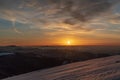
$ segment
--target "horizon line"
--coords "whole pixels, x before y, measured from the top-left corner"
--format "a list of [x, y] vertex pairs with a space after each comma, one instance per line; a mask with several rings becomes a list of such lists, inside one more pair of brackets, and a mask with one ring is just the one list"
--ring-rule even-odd
[[0, 47], [73, 47], [86, 46], [120, 46], [120, 45], [0, 45]]

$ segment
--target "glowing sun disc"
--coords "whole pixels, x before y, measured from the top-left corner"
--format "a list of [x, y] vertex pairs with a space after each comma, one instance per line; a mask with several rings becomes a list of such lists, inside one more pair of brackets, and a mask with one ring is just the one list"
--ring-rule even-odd
[[71, 45], [71, 41], [67, 41], [67, 45]]

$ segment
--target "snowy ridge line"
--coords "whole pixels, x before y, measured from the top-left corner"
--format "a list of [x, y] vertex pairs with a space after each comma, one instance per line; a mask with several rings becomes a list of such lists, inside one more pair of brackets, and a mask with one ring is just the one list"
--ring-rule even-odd
[[2, 80], [120, 80], [120, 55], [116, 55], [116, 56], [105, 57], [103, 58], [99, 58], [91, 60], [84, 61], [82, 62], [78, 62], [65, 65], [52, 68], [44, 70], [33, 71], [33, 72], [28, 73], [16, 76], [15, 76], [8, 78]]

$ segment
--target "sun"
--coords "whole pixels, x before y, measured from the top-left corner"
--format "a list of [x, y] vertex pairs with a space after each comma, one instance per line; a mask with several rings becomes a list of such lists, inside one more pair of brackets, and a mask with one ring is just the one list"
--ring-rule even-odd
[[67, 43], [67, 45], [71, 45], [71, 41], [69, 40], [65, 43]]
[[68, 46], [76, 45], [75, 40], [71, 38], [70, 39], [64, 38], [61, 39], [59, 44], [61, 45]]

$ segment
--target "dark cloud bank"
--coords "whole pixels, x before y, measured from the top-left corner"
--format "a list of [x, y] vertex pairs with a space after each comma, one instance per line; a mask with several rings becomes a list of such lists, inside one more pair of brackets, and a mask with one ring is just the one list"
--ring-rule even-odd
[[[103, 14], [106, 12], [109, 12], [107, 11], [111, 10], [112, 6], [116, 4], [118, 2], [120, 2], [119, 0], [50, 0], [51, 2], [58, 5], [61, 9], [61, 13], [69, 13], [72, 18], [73, 16], [73, 18], [78, 20], [82, 22], [85, 22], [93, 18]], [[70, 20], [65, 20], [65, 23], [71, 24], [75, 24]]]
[[43, 0], [45, 1], [41, 0], [0, 0], [0, 6], [1, 4], [0, 8], [10, 8], [10, 6], [19, 5], [19, 4], [23, 4], [23, 3], [27, 5], [29, 4], [29, 6], [32, 5], [30, 6], [35, 7], [37, 8], [42, 5], [47, 6], [47, 5], [51, 5], [51, 6], [55, 4], [57, 5], [56, 8], [60, 8], [62, 13], [67, 12], [74, 18], [79, 20], [83, 22], [87, 20], [93, 18], [91, 17], [97, 16], [105, 12], [110, 10], [112, 7], [114, 5], [119, 2], [120, 2], [119, 0]]
[[[54, 16], [63, 15], [61, 16], [66, 15], [70, 17], [68, 19], [68, 17], [63, 20], [64, 23], [67, 24], [73, 25], [77, 23], [82, 23], [87, 22], [98, 17], [100, 17], [100, 16], [105, 14], [105, 13], [110, 11], [116, 3], [120, 2], [120, 0], [0, 0], [0, 6], [1, 4], [0, 9], [1, 9], [0, 11], [6, 9], [10, 10], [9, 9], [13, 10], [13, 9], [17, 10], [26, 11], [24, 10], [28, 11], [31, 10], [31, 12], [38, 11], [34, 13], [38, 15], [40, 11], [41, 12], [45, 10], [44, 9], [49, 10], [50, 8], [48, 7], [52, 6], [53, 8], [51, 9], [57, 9], [59, 10], [55, 13], [50, 15]], [[42, 17], [40, 16], [38, 17], [36, 17], [40, 19]], [[22, 6], [22, 10], [20, 8], [21, 4]], [[23, 17], [25, 17], [28, 15], [23, 15]], [[40, 10], [40, 8], [44, 8], [42, 9], [44, 10]], [[29, 9], [24, 9], [26, 7]], [[34, 14], [30, 16], [28, 17], [30, 17], [34, 15]], [[57, 17], [52, 17], [55, 18]], [[33, 9], [30, 9], [31, 8]], [[35, 9], [37, 10], [34, 10]], [[28, 14], [29, 16], [29, 13]]]

